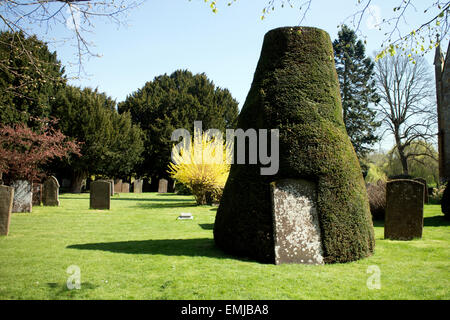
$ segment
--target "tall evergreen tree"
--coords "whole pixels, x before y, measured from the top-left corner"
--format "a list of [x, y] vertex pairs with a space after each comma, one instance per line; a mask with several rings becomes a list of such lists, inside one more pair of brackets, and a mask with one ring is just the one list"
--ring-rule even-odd
[[134, 173], [134, 168], [141, 160], [141, 154], [143, 150], [142, 131], [137, 125], [133, 125], [130, 113], [118, 114], [115, 108], [115, 101], [104, 94], [90, 88], [80, 89], [76, 87], [68, 86], [58, 91], [52, 105], [52, 116], [60, 119], [58, 124], [62, 132], [68, 136], [75, 138], [81, 143], [81, 157], [72, 157], [67, 162], [57, 164], [58, 168], [71, 173], [72, 177], [72, 192], [80, 192], [82, 180], [90, 174], [100, 174], [112, 177], [125, 177]]
[[228, 128], [234, 128], [238, 112], [238, 102], [233, 98], [228, 90], [217, 87], [205, 74], [194, 74], [186, 70], [179, 70], [169, 75], [165, 74], [157, 77], [152, 81], [146, 83], [144, 87], [134, 92], [126, 98], [126, 100], [117, 106], [120, 113], [129, 111], [134, 122], [140, 125], [145, 133], [145, 143], [144, 160], [139, 171], [141, 176], [153, 177], [153, 183], [160, 178], [169, 178], [168, 167], [170, 160], [172, 144], [171, 135], [175, 129], [182, 128], [189, 130], [193, 136], [194, 121], [202, 121], [203, 129], [215, 128], [224, 131]]
[[333, 43], [336, 67], [339, 80], [343, 110], [343, 119], [349, 136], [360, 161], [380, 138], [375, 133], [380, 124], [376, 119], [376, 111], [370, 108], [371, 104], [380, 102], [380, 99], [376, 92], [376, 86], [374, 78], [374, 64], [371, 58], [365, 56], [365, 47], [362, 41], [358, 40], [354, 31], [344, 25], [338, 33], [338, 38]]
[[[0, 81], [0, 123], [7, 125], [12, 125], [18, 123], [26, 123], [30, 126], [35, 126], [39, 124], [29, 119], [48, 117], [50, 110], [50, 101], [58, 89], [63, 86], [65, 81], [64, 74], [64, 69], [58, 59], [55, 52], [50, 52], [46, 44], [42, 41], [38, 40], [36, 36], [26, 37], [22, 33], [0, 32]], [[22, 46], [17, 46], [18, 42]]]

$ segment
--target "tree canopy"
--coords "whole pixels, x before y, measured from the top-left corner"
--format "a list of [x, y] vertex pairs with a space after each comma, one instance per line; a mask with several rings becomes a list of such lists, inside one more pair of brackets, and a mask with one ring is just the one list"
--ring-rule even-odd
[[71, 169], [74, 180], [73, 191], [79, 191], [81, 180], [86, 178], [88, 174], [101, 174], [113, 177], [127, 176], [133, 174], [135, 165], [141, 161], [141, 154], [143, 150], [142, 131], [137, 125], [133, 125], [129, 113], [118, 114], [115, 108], [115, 101], [105, 94], [89, 88], [81, 89], [71, 85], [59, 90], [52, 104], [52, 115], [61, 119], [59, 125], [63, 133], [83, 143], [81, 147], [82, 158], [71, 158], [64, 166]]
[[193, 131], [194, 121], [202, 121], [203, 130], [214, 128], [224, 131], [228, 128], [234, 128], [238, 112], [238, 102], [233, 98], [228, 90], [217, 87], [204, 73], [195, 75], [187, 70], [178, 70], [169, 75], [165, 74], [155, 77], [153, 81], [148, 82], [140, 89], [127, 96], [126, 100], [117, 106], [120, 113], [129, 112], [134, 122], [139, 125], [145, 132], [144, 145], [145, 143], [144, 160], [137, 173], [143, 176], [163, 178], [169, 176], [167, 169], [170, 162], [172, 145], [171, 134], [175, 129], [182, 128], [188, 129], [193, 137]]
[[[50, 112], [50, 100], [56, 92], [65, 82], [64, 73], [64, 69], [58, 59], [55, 52], [50, 52], [46, 44], [42, 41], [38, 40], [36, 36], [27, 37], [22, 33], [0, 32], [0, 121], [2, 124], [11, 125], [24, 122], [32, 122], [32, 119], [39, 118], [48, 117]], [[21, 48], [15, 44], [20, 41]]]

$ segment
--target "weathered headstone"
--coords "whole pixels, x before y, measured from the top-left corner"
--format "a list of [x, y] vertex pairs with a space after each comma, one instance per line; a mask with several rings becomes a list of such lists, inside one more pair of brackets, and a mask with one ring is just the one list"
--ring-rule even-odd
[[59, 206], [59, 186], [60, 188], [58, 181], [54, 176], [49, 176], [45, 181], [43, 187], [43, 192], [42, 201], [44, 206]]
[[110, 210], [110, 203], [111, 191], [110, 182], [104, 181], [93, 181], [90, 185], [90, 209], [98, 209], [102, 210], [105, 209]]
[[10, 218], [12, 210], [14, 195], [14, 188], [2, 185], [0, 185], [0, 235], [8, 235], [9, 231]]
[[13, 182], [11, 186], [14, 188], [14, 198], [12, 212], [32, 212], [32, 187], [31, 183], [25, 180], [18, 180]]
[[130, 189], [130, 184], [128, 183], [122, 183], [122, 188], [121, 192], [124, 193], [129, 193]]
[[116, 193], [120, 193], [122, 189], [122, 180], [120, 179], [115, 179], [114, 182], [114, 190]]
[[317, 207], [317, 187], [315, 183], [305, 180], [284, 179], [271, 183], [274, 229], [274, 238], [275, 264], [292, 263], [317, 264], [323, 264], [323, 253]]
[[164, 179], [160, 179], [159, 182], [158, 193], [167, 193], [168, 181], [169, 180]]
[[142, 193], [143, 184], [143, 180], [141, 179], [136, 179], [138, 180], [134, 180], [133, 185], [133, 192], [136, 193]]
[[424, 197], [424, 185], [418, 181], [404, 179], [400, 180], [392, 180], [387, 182], [386, 189], [386, 208], [384, 234], [385, 239], [400, 240], [409, 240], [422, 237], [423, 223]]
[[42, 202], [42, 196], [43, 188], [43, 184], [37, 183], [33, 183], [32, 198], [32, 205], [35, 206], [40, 206]]

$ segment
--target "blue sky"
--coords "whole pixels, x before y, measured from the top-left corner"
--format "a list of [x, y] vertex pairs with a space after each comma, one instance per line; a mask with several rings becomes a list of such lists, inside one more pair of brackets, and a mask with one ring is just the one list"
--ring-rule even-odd
[[[78, 80], [70, 80], [71, 84], [83, 87], [89, 86], [105, 92], [119, 102], [124, 100], [126, 96], [161, 74], [170, 73], [178, 69], [188, 69], [195, 73], [204, 72], [217, 86], [228, 88], [242, 106], [252, 81], [265, 33], [274, 28], [284, 26], [297, 26], [302, 18], [298, 6], [302, 1], [292, 0], [296, 7], [277, 7], [262, 21], [261, 12], [268, 0], [238, 0], [231, 6], [227, 6], [227, 0], [222, 1], [218, 0], [218, 11], [215, 15], [203, 0], [147, 0], [142, 6], [129, 12], [128, 25], [119, 27], [112, 23], [104, 21], [95, 21], [95, 27], [92, 34], [88, 34], [87, 38], [95, 44], [94, 51], [102, 55], [102, 58], [92, 58], [83, 64], [87, 74]], [[329, 1], [325, 0], [314, 0], [307, 16], [302, 25], [318, 27], [327, 31], [333, 41], [337, 37], [338, 25], [353, 13], [359, 10], [356, 0]], [[366, 18], [361, 21], [360, 31], [367, 36], [367, 52], [372, 55], [374, 51], [379, 50], [384, 37], [382, 32], [370, 27], [371, 20]], [[69, 62], [76, 62], [76, 48], [66, 44], [50, 47], [56, 50], [69, 75], [77, 74], [78, 68], [69, 66]], [[373, 1], [376, 6], [375, 15], [381, 18], [392, 14], [392, 1]], [[45, 37], [53, 36], [58, 37], [67, 33], [67, 28], [63, 23], [47, 33], [37, 27], [34, 32]], [[416, 25], [424, 18], [419, 6], [416, 13], [413, 9], [408, 14], [409, 19]], [[427, 59], [432, 70], [433, 54], [428, 54]], [[405, 25], [408, 31], [414, 26]], [[419, 1], [420, 6], [425, 1]]]
[[[249, 89], [260, 52], [264, 35], [268, 31], [277, 27], [298, 25], [301, 17], [298, 7], [278, 7], [262, 21], [261, 12], [266, 0], [255, 1], [239, 0], [229, 7], [226, 0], [218, 3], [218, 11], [215, 15], [203, 0], [174, 0], [170, 1], [158, 0], [148, 0], [140, 7], [129, 12], [128, 25], [119, 27], [112, 23], [101, 21], [96, 21], [94, 32], [86, 37], [95, 44], [94, 51], [102, 55], [102, 58], [92, 58], [84, 64], [86, 74], [79, 80], [71, 80], [72, 84], [83, 86], [97, 87], [119, 101], [124, 100], [126, 96], [157, 76], [165, 73], [169, 74], [177, 69], [188, 69], [195, 73], [203, 72], [219, 86], [228, 88], [242, 106]], [[302, 25], [314, 26], [326, 30], [333, 41], [337, 36], [337, 25], [352, 13], [358, 10], [355, 0], [331, 1], [315, 0]], [[76, 61], [76, 51], [74, 47], [68, 44], [53, 46], [66, 68], [69, 75], [77, 74], [77, 67], [70, 67], [67, 63]], [[380, 47], [383, 37], [383, 32], [368, 29], [365, 18], [361, 24], [361, 30], [367, 37], [367, 52], [371, 54]], [[392, 4], [379, 7], [381, 18], [392, 11]], [[58, 30], [65, 25], [59, 26], [45, 35], [39, 31], [44, 36], [57, 36], [68, 30]], [[294, 0], [294, 4], [301, 3]]]

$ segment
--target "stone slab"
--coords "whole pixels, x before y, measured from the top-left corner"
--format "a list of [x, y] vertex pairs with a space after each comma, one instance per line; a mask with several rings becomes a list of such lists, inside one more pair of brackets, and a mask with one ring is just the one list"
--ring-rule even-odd
[[110, 208], [110, 203], [111, 193], [110, 195], [111, 190], [110, 183], [106, 181], [95, 181], [90, 184], [90, 209], [109, 210]]
[[401, 240], [409, 240], [422, 237], [423, 225], [424, 195], [424, 187], [423, 183], [412, 180], [402, 179], [388, 181], [386, 188], [386, 208], [384, 234], [384, 239]]
[[14, 188], [8, 186], [0, 185], [0, 235], [8, 235], [9, 231], [10, 220], [12, 209], [14, 197]]
[[141, 179], [136, 179], [138, 180], [134, 180], [133, 185], [133, 192], [136, 193], [142, 193], [143, 185], [143, 180]]
[[168, 184], [168, 180], [165, 179], [161, 179], [159, 180], [158, 193], [167, 193]]
[[32, 186], [30, 182], [25, 180], [16, 180], [11, 185], [14, 189], [14, 198], [12, 212], [18, 212], [16, 213], [25, 212], [32, 212]]
[[275, 264], [293, 263], [308, 264], [324, 264], [323, 253], [317, 207], [317, 187], [315, 183], [305, 180], [284, 179], [271, 183], [272, 207], [274, 230], [274, 236]]
[[53, 176], [49, 176], [45, 181], [43, 186], [43, 190], [42, 201], [44, 206], [59, 206], [59, 188], [60, 186], [58, 180]]

